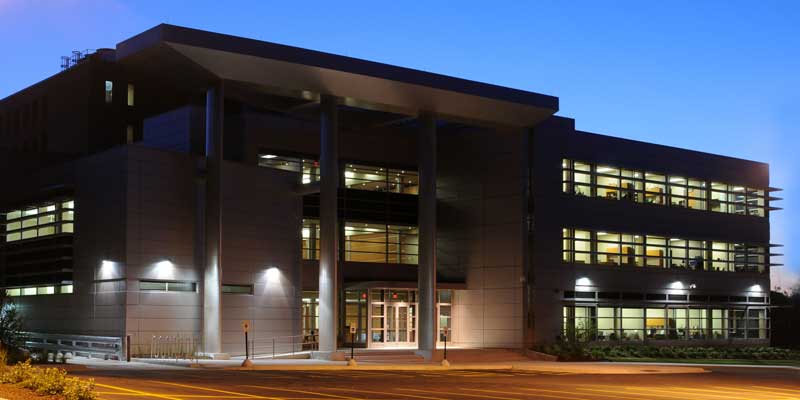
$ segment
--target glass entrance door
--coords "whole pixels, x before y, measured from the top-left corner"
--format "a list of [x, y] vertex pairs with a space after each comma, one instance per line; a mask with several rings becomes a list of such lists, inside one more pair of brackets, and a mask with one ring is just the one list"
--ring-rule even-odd
[[406, 296], [397, 296], [397, 292], [390, 292], [386, 296], [373, 294], [373, 300], [370, 306], [370, 347], [413, 347], [416, 343], [416, 316], [417, 304], [406, 301], [390, 301], [395, 299], [409, 300], [414, 299]]

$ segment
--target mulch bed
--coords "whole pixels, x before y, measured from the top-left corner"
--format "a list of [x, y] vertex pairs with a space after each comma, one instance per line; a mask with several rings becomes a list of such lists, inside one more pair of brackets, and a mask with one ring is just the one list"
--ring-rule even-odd
[[19, 387], [15, 385], [7, 384], [0, 384], [0, 398], [11, 400], [63, 400], [63, 396], [41, 396], [30, 390]]

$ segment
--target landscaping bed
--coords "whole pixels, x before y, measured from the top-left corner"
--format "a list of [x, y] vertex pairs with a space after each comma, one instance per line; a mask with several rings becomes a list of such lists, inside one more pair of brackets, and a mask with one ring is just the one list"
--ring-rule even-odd
[[800, 365], [800, 351], [790, 349], [771, 347], [735, 347], [731, 346], [717, 347], [654, 346], [637, 345], [633, 346], [588, 346], [578, 343], [560, 343], [539, 347], [537, 351], [556, 356], [561, 361], [615, 361], [638, 362], [681, 362], [727, 364], [773, 365]]
[[24, 362], [20, 362], [13, 366], [8, 367], [3, 365], [0, 375], [0, 389], [4, 395], [14, 393], [6, 398], [43, 398], [40, 396], [54, 396], [59, 399], [70, 400], [92, 400], [96, 398], [94, 391], [94, 381], [67, 376], [67, 371], [61, 368], [53, 367], [38, 367], [31, 365], [30, 358]]

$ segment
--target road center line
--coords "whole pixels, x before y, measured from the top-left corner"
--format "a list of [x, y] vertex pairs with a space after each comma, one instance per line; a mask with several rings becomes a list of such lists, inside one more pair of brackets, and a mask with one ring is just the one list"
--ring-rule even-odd
[[152, 382], [160, 384], [188, 388], [212, 392], [234, 395], [246, 398], [270, 399], [275, 400], [284, 400], [283, 398], [266, 396], [254, 395], [246, 393], [235, 392], [192, 385], [174, 383], [170, 382], [156, 381], [150, 381]]
[[407, 394], [402, 394], [395, 392], [389, 392], [375, 391], [356, 389], [334, 388], [327, 388], [327, 390], [331, 390], [346, 391], [351, 392], [355, 390], [361, 393], [382, 394], [388, 395], [408, 397], [425, 399], [434, 400], [449, 400], [445, 398], [435, 397], [417, 395]]
[[273, 387], [262, 386], [252, 385], [240, 385], [238, 386], [256, 388], [271, 390], [291, 392], [298, 393], [309, 394], [321, 396], [326, 396], [334, 398], [353, 400], [362, 400], [354, 397], [338, 396], [340, 395], [329, 394], [318, 392], [309, 391], [293, 389], [288, 389]]
[[[460, 396], [465, 396], [483, 398], [503, 400], [519, 400], [521, 399], [514, 398], [494, 396], [482, 395], [463, 393], [457, 392], [447, 392], [439, 391], [423, 390], [404, 388], [399, 388], [396, 390], [406, 391], [410, 391], [426, 393], [441, 394], [448, 394]], [[490, 391], [496, 393], [496, 391]]]
[[[531, 394], [526, 393], [514, 392], [493, 390], [479, 389], [474, 389], [464, 388], [461, 390], [475, 391], [493, 393], [497, 393], [517, 395], [528, 396]], [[555, 395], [551, 395], [539, 393], [534, 394], [541, 397], [546, 397], [562, 399], [579, 400], [592, 400], [587, 398], [579, 397], [563, 396]], [[565, 393], [573, 395], [578, 393], [567, 392]], [[531, 390], [537, 392], [540, 390]]]
[[140, 396], [153, 397], [166, 399], [173, 400], [181, 400], [180, 398], [171, 396], [158, 394], [142, 391], [131, 389], [124, 388], [112, 385], [105, 384], [101, 383], [95, 383], [96, 386], [103, 387], [125, 392], [136, 394]]

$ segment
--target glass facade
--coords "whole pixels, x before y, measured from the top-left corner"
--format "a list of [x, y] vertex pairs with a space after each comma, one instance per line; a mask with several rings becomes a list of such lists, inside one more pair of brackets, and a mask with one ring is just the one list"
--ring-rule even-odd
[[[418, 172], [412, 169], [404, 168], [396, 168], [359, 163], [344, 163], [342, 180], [344, 188], [351, 189], [417, 195], [419, 183]], [[296, 172], [301, 175], [301, 182], [305, 184], [320, 181], [320, 169], [319, 162], [316, 158], [263, 153], [258, 157], [258, 166]]]
[[258, 165], [262, 167], [270, 168], [289, 171], [299, 173], [303, 184], [320, 181], [320, 170], [319, 161], [315, 159], [309, 158], [286, 156], [273, 154], [259, 154]]
[[346, 164], [344, 173], [345, 181], [345, 187], [351, 189], [410, 194], [418, 195], [418, 172], [411, 170], [387, 168], [361, 164]]
[[580, 196], [599, 197], [607, 199], [694, 209], [718, 212], [762, 217], [766, 217], [766, 191], [762, 188], [749, 188], [745, 186], [714, 182], [700, 179], [668, 174], [621, 168], [614, 166], [562, 159], [562, 192]]
[[71, 200], [54, 201], [31, 205], [15, 210], [8, 211], [5, 216], [5, 221], [3, 225], [5, 232], [4, 236], [5, 242], [13, 242], [65, 233], [70, 234], [74, 232], [75, 210], [75, 201]]
[[639, 342], [646, 340], [701, 340], [734, 338], [749, 339], [769, 339], [769, 321], [766, 308], [762, 307], [755, 308], [751, 307], [738, 308], [722, 307], [698, 307], [674, 305], [652, 305], [644, 307], [579, 305], [568, 305], [563, 307], [562, 333], [565, 339], [585, 342], [596, 341], [616, 341]]
[[319, 220], [313, 219], [303, 219], [302, 236], [302, 258], [308, 260], [318, 260], [320, 256], [320, 227]]
[[344, 229], [344, 257], [345, 261], [383, 263], [418, 264], [418, 231], [416, 227], [409, 226], [361, 223], [346, 221]]
[[[345, 313], [343, 321], [345, 329], [345, 342], [350, 343], [351, 339], [348, 326], [356, 326], [356, 333], [354, 337], [356, 344], [375, 347], [410, 346], [417, 341], [417, 329], [418, 291], [411, 289], [393, 289], [378, 288], [366, 290], [345, 290]], [[318, 333], [319, 314], [318, 291], [304, 291], [302, 297], [301, 318], [303, 335], [306, 342], [310, 342]], [[442, 332], [445, 326], [451, 330], [448, 341], [452, 340], [452, 318], [453, 290], [437, 290], [437, 301], [439, 340], [443, 340]]]
[[314, 337], [318, 335], [319, 317], [319, 310], [318, 291], [303, 291], [302, 294], [301, 313], [302, 333], [305, 342], [314, 342]]
[[652, 235], [583, 230], [564, 228], [562, 232], [562, 261], [568, 263], [659, 268], [673, 268], [697, 270], [745, 272], [755, 272], [762, 273], [768, 270], [768, 254], [764, 246], [739, 243], [732, 243], [716, 241], [705, 241]]

